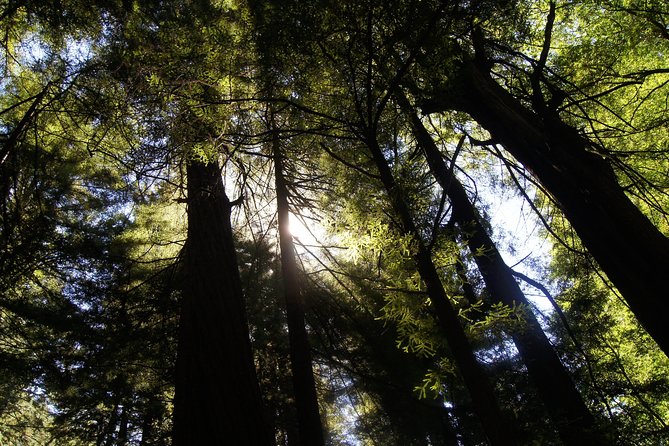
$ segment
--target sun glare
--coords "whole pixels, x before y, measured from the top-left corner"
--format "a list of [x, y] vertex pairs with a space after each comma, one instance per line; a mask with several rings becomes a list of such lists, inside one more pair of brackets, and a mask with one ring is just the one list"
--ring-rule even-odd
[[325, 232], [321, 225], [318, 222], [311, 219], [302, 219], [290, 213], [289, 219], [290, 233], [300, 242], [307, 245], [319, 244], [319, 241], [323, 239]]

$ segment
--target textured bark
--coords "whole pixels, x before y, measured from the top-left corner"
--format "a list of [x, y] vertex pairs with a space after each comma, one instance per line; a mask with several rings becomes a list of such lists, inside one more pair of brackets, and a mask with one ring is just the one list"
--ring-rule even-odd
[[669, 355], [669, 335], [665, 321], [669, 311], [669, 298], [666, 285], [666, 273], [669, 269], [669, 241], [631, 201], [624, 192], [609, 161], [593, 150], [593, 145], [575, 129], [560, 121], [557, 116], [546, 114], [540, 116], [528, 109], [492, 79], [485, 70], [472, 62], [467, 62], [451, 77], [452, 87], [438, 97], [423, 104], [423, 112], [454, 110], [465, 111], [481, 125], [519, 161], [533, 173], [558, 203], [585, 246], [623, 296], [638, 320], [665, 353]]
[[412, 236], [417, 246], [414, 257], [418, 271], [426, 287], [429, 298], [436, 313], [441, 330], [445, 336], [458, 368], [472, 399], [475, 410], [492, 445], [504, 445], [508, 446], [516, 444], [510, 425], [502, 414], [491, 386], [482, 367], [477, 361], [457, 314], [449, 300], [431, 257], [430, 251], [421, 239], [408, 206], [402, 197], [388, 165], [380, 148], [373, 136], [366, 141], [371, 152], [383, 183], [393, 206], [400, 218], [404, 234]]
[[219, 169], [215, 163], [207, 164], [192, 160], [187, 167], [188, 187], [188, 235], [184, 262], [186, 275], [180, 319], [174, 411], [173, 445], [178, 446], [203, 445], [273, 445], [272, 436], [264, 420], [259, 388], [256, 378], [230, 221], [230, 204], [225, 193]]
[[468, 235], [467, 244], [490, 293], [490, 298], [493, 303], [501, 302], [508, 306], [528, 308], [525, 314], [525, 327], [512, 333], [512, 337], [532, 380], [535, 384], [556, 428], [565, 445], [603, 445], [607, 443], [600, 435], [596, 428], [594, 419], [583, 401], [581, 396], [534, 315], [529, 309], [530, 305], [493, 242], [482, 225], [478, 212], [469, 199], [463, 186], [446, 165], [438, 148], [418, 117], [413, 111], [406, 98], [397, 94], [401, 106], [410, 117], [415, 134], [433, 174], [451, 201], [455, 223]]
[[283, 171], [283, 158], [276, 139], [273, 146], [278, 221], [281, 257], [281, 264], [289, 337], [289, 345], [294, 394], [297, 411], [299, 438], [299, 444], [305, 446], [318, 446], [324, 444], [324, 439], [312, 367], [312, 357], [305, 324], [304, 300], [298, 278], [298, 268], [295, 257], [295, 252], [293, 240], [289, 227], [289, 208], [288, 197], [289, 193]]

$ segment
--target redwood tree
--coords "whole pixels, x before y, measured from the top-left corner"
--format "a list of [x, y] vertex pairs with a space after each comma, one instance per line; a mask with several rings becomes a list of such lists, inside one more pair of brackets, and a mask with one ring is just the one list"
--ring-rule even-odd
[[219, 445], [228, 444], [269, 445], [273, 443], [272, 433], [266, 426], [253, 360], [230, 219], [231, 204], [226, 195], [218, 162], [189, 161], [187, 169], [188, 191], [188, 233], [184, 258], [185, 280], [181, 309], [176, 371], [173, 438], [174, 445]]
[[[273, 128], [272, 144], [274, 168], [281, 266], [281, 275], [286, 308], [293, 387], [297, 411], [299, 440], [299, 445], [324, 445], [324, 439], [312, 366], [312, 359], [306, 326], [304, 296], [299, 281], [299, 272], [293, 240], [289, 225], [290, 206], [289, 201], [290, 192], [284, 169], [284, 156], [277, 133]], [[270, 119], [272, 128], [275, 124], [273, 114]]]
[[596, 429], [593, 418], [573, 382], [550, 343], [537, 319], [531, 311], [529, 303], [481, 221], [481, 217], [467, 195], [465, 188], [454, 174], [453, 170], [447, 167], [440, 151], [420, 119], [412, 109], [407, 98], [399, 90], [396, 96], [412, 126], [416, 138], [423, 152], [432, 173], [451, 201], [453, 220], [465, 235], [468, 246], [490, 293], [490, 300], [496, 303], [501, 302], [511, 307], [525, 308], [524, 327], [511, 333], [514, 342], [522, 358], [565, 445], [598, 444], [607, 444]]
[[605, 155], [605, 151], [562, 120], [556, 113], [532, 111], [513, 96], [492, 78], [485, 61], [466, 61], [451, 74], [448, 88], [422, 104], [423, 113], [450, 110], [465, 111], [481, 125], [519, 161], [532, 172], [557, 202], [588, 250], [623, 296], [636, 317], [665, 353], [669, 355], [669, 333], [666, 329], [665, 319], [669, 311], [669, 300], [665, 299], [666, 293], [666, 272], [669, 265], [669, 241], [631, 201], [618, 181], [610, 160]]

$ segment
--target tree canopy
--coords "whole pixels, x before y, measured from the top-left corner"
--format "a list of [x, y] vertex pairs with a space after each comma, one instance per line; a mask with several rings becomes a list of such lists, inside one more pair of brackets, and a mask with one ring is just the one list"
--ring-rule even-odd
[[669, 8], [663, 1], [607, 0], [556, 1], [322, 0], [6, 1], [0, 2], [0, 349], [0, 444], [43, 445], [483, 445], [658, 445], [669, 441], [669, 297], [665, 283], [669, 260]]

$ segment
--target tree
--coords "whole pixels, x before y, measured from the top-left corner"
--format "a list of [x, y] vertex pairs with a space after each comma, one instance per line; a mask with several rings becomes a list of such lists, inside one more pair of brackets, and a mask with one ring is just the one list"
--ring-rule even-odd
[[[225, 193], [218, 165], [195, 160], [190, 162], [188, 168], [188, 233], [185, 258], [186, 284], [179, 325], [179, 347], [177, 355], [173, 443], [178, 444], [209, 443], [223, 444], [233, 437], [248, 444], [272, 444], [273, 440], [264, 424], [264, 416], [252, 356], [241, 286], [229, 218], [231, 205]], [[221, 384], [212, 387], [213, 381]]]
[[[634, 204], [627, 196], [614, 171], [615, 155], [600, 143], [583, 136], [578, 130], [560, 118], [557, 109], [565, 93], [542, 74], [546, 63], [545, 55], [537, 64], [529, 78], [534, 79], [532, 97], [535, 98], [532, 110], [497, 83], [491, 75], [492, 61], [486, 53], [486, 43], [481, 30], [472, 32], [473, 45], [479, 51], [474, 55], [464, 55], [464, 60], [449, 76], [449, 88], [435, 93], [427, 93], [432, 97], [422, 103], [422, 109], [426, 113], [442, 110], [457, 110], [466, 112], [481, 125], [519, 161], [534, 174], [559, 205], [590, 252], [623, 295], [641, 323], [665, 352], [669, 355], [669, 339], [663, 329], [663, 315], [669, 310], [658, 296], [662, 295], [664, 287], [662, 279], [669, 247], [669, 240]], [[544, 100], [539, 82], [545, 82], [554, 97]], [[547, 52], [550, 47], [550, 29], [547, 28], [548, 39], [543, 44]]]
[[300, 444], [323, 445], [324, 441], [312, 365], [311, 352], [306, 329], [304, 295], [299, 282], [298, 267], [295, 256], [295, 249], [289, 224], [290, 208], [289, 201], [290, 193], [284, 171], [284, 154], [279, 142], [273, 111], [270, 111], [270, 125], [273, 132], [272, 143], [272, 156], [274, 163], [279, 241], [280, 245], [281, 271], [283, 280], [290, 346], [291, 368], [293, 376], [293, 386], [297, 408]]
[[489, 290], [491, 300], [496, 303], [502, 303], [513, 308], [518, 307], [526, 309], [524, 326], [512, 335], [515, 344], [518, 349], [531, 376], [537, 387], [559, 433], [565, 444], [606, 444], [605, 440], [596, 430], [593, 418], [566, 370], [551, 345], [540, 324], [531, 312], [529, 303], [481, 222], [477, 211], [470, 201], [463, 186], [454, 174], [454, 160], [451, 160], [452, 168], [447, 167], [437, 146], [403, 93], [399, 91], [397, 99], [411, 123], [413, 130], [433, 174], [451, 201], [453, 221], [459, 225], [466, 238], [470, 250]]
[[[575, 1], [456, 2], [397, 0], [382, 4], [372, 2], [171, 0], [145, 3], [71, 0], [63, 2], [5, 2], [0, 16], [3, 80], [0, 85], [0, 429], [4, 441], [109, 445], [275, 443], [286, 445], [358, 442], [362, 444], [656, 444], [667, 433], [666, 358], [633, 318], [633, 312], [666, 351], [658, 325], [666, 309], [658, 305], [667, 248], [667, 129], [666, 9], [661, 2]], [[519, 273], [503, 262], [504, 246], [486, 208], [493, 183], [501, 195], [518, 193], [543, 225], [554, 252]], [[328, 232], [327, 241], [303, 241], [287, 232], [290, 212], [322, 225], [314, 233]], [[532, 308], [534, 288], [553, 308]], [[416, 116], [414, 105], [430, 116]]]

